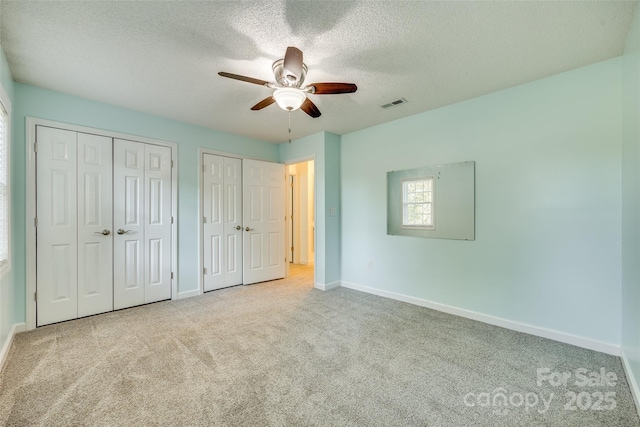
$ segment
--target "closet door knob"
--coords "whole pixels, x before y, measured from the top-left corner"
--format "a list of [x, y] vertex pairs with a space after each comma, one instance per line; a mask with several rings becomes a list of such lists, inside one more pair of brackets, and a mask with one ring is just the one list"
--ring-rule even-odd
[[119, 229], [117, 230], [117, 234], [121, 235], [124, 234], [131, 232], [133, 230], [129, 230]]
[[238, 225], [234, 228], [237, 230], [241, 230], [243, 228], [239, 225]]
[[106, 236], [111, 234], [110, 230], [106, 229], [103, 230], [99, 232], [95, 232], [94, 234], [101, 234]]
[[246, 226], [245, 231], [247, 231], [248, 232], [254, 230], [253, 228], [247, 227]]

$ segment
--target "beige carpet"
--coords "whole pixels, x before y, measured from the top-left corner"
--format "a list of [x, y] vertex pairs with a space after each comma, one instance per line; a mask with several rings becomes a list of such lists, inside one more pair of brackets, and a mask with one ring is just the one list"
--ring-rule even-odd
[[[419, 426], [503, 425], [508, 426], [636, 426], [640, 423], [618, 358], [440, 313], [419, 307], [342, 288], [326, 292], [313, 289], [311, 269], [297, 266], [289, 279], [216, 291], [195, 298], [158, 303], [45, 327], [18, 335], [0, 378], [0, 423], [9, 426], [204, 426], [208, 425], [287, 426]], [[579, 370], [613, 372], [617, 377], [616, 385], [577, 386], [575, 372]], [[537, 368], [548, 368], [550, 373], [568, 372], [572, 375], [566, 385], [537, 384]], [[593, 406], [606, 392], [609, 400]], [[541, 399], [550, 402], [546, 411]]]

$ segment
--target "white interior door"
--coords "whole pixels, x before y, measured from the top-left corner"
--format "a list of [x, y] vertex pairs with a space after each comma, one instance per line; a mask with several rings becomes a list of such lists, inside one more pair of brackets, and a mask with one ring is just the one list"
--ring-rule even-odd
[[144, 229], [145, 248], [144, 263], [145, 267], [144, 298], [144, 303], [149, 303], [164, 300], [171, 298], [171, 216], [172, 209], [171, 193], [171, 149], [168, 147], [148, 144], [144, 144], [145, 162], [145, 183], [144, 198], [146, 206], [146, 211]]
[[285, 276], [285, 254], [284, 247], [285, 243], [284, 198], [285, 176], [284, 165], [280, 164], [246, 159], [243, 162], [243, 216], [245, 229], [243, 240], [243, 282], [248, 284], [281, 278]]
[[113, 250], [112, 219], [112, 139], [107, 137], [77, 133], [77, 202], [78, 276], [78, 317], [88, 316], [113, 310]]
[[242, 178], [241, 173], [242, 165], [241, 160], [208, 154], [203, 154], [203, 231], [204, 291], [209, 291], [242, 283], [242, 206], [241, 187]]
[[145, 217], [145, 205], [144, 201], [145, 187], [144, 172], [145, 144], [115, 139], [114, 144], [114, 176], [113, 180], [114, 192], [114, 296], [114, 309], [119, 309], [144, 304], [145, 300], [144, 291], [144, 285], [145, 277], [144, 273]]
[[37, 279], [37, 325], [40, 326], [77, 317], [77, 297], [78, 293], [77, 260], [77, 240], [76, 169], [77, 134], [74, 132], [38, 126], [36, 130], [36, 140], [38, 145], [37, 158], [37, 193], [36, 197], [37, 225], [36, 271]]

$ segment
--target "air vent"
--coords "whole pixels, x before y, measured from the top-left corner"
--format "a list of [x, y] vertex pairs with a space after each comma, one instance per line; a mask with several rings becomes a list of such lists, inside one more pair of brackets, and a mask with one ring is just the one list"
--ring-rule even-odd
[[394, 101], [388, 103], [381, 106], [382, 108], [386, 109], [400, 105], [408, 102], [405, 98], [401, 98]]

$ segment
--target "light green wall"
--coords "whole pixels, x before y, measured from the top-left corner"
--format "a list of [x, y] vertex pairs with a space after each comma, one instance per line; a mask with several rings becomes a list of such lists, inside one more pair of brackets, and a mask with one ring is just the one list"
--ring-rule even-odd
[[[15, 300], [15, 278], [15, 256], [12, 255], [12, 268], [0, 281], [0, 350], [4, 346], [11, 328], [18, 320], [20, 311], [14, 302]], [[14, 101], [14, 85], [7, 61], [1, 47], [0, 48], [0, 84], [7, 95], [13, 107]], [[12, 214], [10, 229], [13, 230], [15, 222], [15, 214]], [[19, 171], [13, 166], [11, 173], [15, 176]], [[12, 242], [12, 247], [15, 240], [15, 236]]]
[[637, 388], [640, 381], [640, 172], [640, 11], [640, 7], [636, 7], [635, 17], [626, 44], [622, 61], [622, 224], [622, 342], [623, 354], [631, 369], [630, 383]]
[[[325, 246], [326, 271], [325, 276], [326, 284], [331, 284], [340, 281], [340, 238], [341, 234], [340, 227], [341, 208], [340, 199], [340, 146], [341, 138], [337, 135], [330, 133], [325, 133], [325, 201], [325, 214], [326, 218], [325, 227], [325, 235], [326, 239]], [[330, 214], [331, 208], [335, 208], [335, 217]]]
[[[338, 281], [340, 276], [339, 252], [340, 244], [340, 186], [339, 176], [340, 154], [340, 137], [330, 133], [323, 132], [295, 140], [290, 144], [279, 144], [279, 162], [289, 164], [304, 160], [315, 159], [316, 207], [315, 225], [316, 239], [316, 256], [315, 265], [316, 283], [323, 285], [330, 284]], [[336, 216], [330, 216], [330, 208], [336, 208]]]
[[[401, 294], [616, 345], [620, 343], [621, 266], [620, 59], [614, 59], [460, 103], [342, 136], [341, 162], [342, 246], [342, 281]], [[386, 175], [388, 171], [474, 160], [476, 164], [476, 241], [468, 241], [386, 236]], [[367, 261], [373, 261], [373, 271], [367, 270]]]
[[16, 244], [14, 268], [17, 291], [16, 304], [21, 318], [24, 322], [25, 310], [25, 173], [26, 164], [25, 141], [25, 118], [29, 116], [173, 142], [178, 144], [179, 167], [178, 184], [178, 266], [179, 292], [197, 289], [199, 285], [197, 230], [199, 215], [197, 211], [198, 189], [198, 148], [202, 147], [269, 161], [277, 161], [278, 150], [275, 144], [234, 135], [121, 108], [28, 85], [15, 83], [13, 155], [14, 170], [21, 171], [15, 175], [13, 184], [15, 229], [14, 236]]

